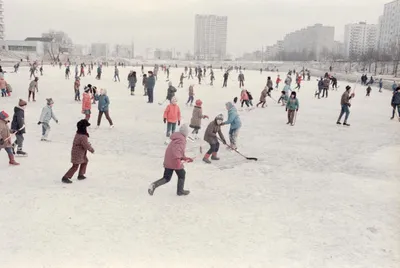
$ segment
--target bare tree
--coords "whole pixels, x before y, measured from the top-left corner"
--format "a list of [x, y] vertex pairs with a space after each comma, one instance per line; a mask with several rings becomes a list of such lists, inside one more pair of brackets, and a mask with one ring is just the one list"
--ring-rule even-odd
[[44, 44], [44, 52], [49, 55], [52, 61], [57, 61], [61, 60], [59, 58], [60, 54], [67, 52], [71, 49], [73, 44], [71, 39], [65, 32], [61, 31], [49, 30], [49, 32], [45, 33], [42, 34], [42, 37], [47, 38], [50, 40]]
[[393, 64], [393, 74], [396, 78], [398, 76], [398, 72], [400, 60], [400, 35], [392, 44], [390, 50], [390, 55], [392, 56]]

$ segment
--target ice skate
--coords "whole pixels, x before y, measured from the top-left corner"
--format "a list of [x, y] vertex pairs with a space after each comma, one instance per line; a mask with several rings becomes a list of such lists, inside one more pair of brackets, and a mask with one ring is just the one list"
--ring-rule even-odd
[[344, 121], [343, 126], [349, 126], [351, 125], [346, 122], [345, 123]]
[[17, 150], [16, 156], [21, 157], [26, 157], [29, 155], [27, 153], [21, 150]]
[[84, 180], [87, 178], [83, 175], [79, 175], [77, 179], [80, 180]]

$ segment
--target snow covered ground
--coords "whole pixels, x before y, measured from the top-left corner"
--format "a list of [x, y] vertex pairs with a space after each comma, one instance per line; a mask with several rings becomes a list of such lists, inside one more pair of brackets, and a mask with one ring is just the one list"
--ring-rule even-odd
[[[90, 140], [96, 152], [89, 156], [88, 179], [67, 185], [61, 183], [61, 178], [70, 166], [70, 152], [77, 121], [82, 118], [81, 104], [74, 101], [73, 80], [64, 80], [64, 69], [45, 66], [45, 76], [40, 78], [37, 102], [27, 104], [25, 147], [29, 158], [18, 158], [20, 166], [10, 168], [5, 151], [0, 152], [0, 264], [1, 268], [122, 267], [286, 267], [292, 268], [400, 267], [400, 196], [399, 171], [400, 151], [399, 122], [389, 120], [391, 91], [380, 93], [374, 88], [370, 98], [365, 98], [365, 88], [357, 86], [356, 97], [352, 102], [349, 128], [335, 125], [340, 109], [340, 97], [347, 83], [340, 81], [339, 91], [329, 91], [329, 99], [314, 99], [315, 81], [305, 82], [299, 94], [300, 108], [295, 127], [287, 126], [284, 108], [268, 99], [268, 108], [241, 112], [243, 127], [239, 136], [239, 150], [246, 155], [259, 158], [258, 162], [247, 161], [236, 154], [221, 148], [220, 161], [207, 165], [202, 162], [199, 148], [209, 149], [202, 141], [188, 142], [187, 155], [197, 157], [194, 163], [186, 165], [187, 177], [185, 187], [192, 192], [188, 197], [176, 197], [176, 176], [168, 185], [158, 188], [152, 197], [147, 194], [148, 184], [162, 176], [165, 134], [162, 116], [165, 106], [156, 104], [165, 98], [167, 86], [164, 74], [160, 74], [155, 91], [155, 104], [147, 104], [142, 87], [138, 86], [136, 96], [129, 96], [126, 77], [131, 68], [120, 68], [122, 83], [112, 81], [113, 67], [105, 68], [102, 81], [95, 81], [94, 76], [82, 78], [82, 84], [92, 83], [100, 88], [107, 88], [111, 100], [110, 113], [116, 127], [110, 130], [104, 117], [100, 130], [90, 129]], [[223, 104], [239, 94], [237, 74], [233, 71], [228, 88], [222, 89], [222, 73], [215, 69], [215, 86], [195, 86], [196, 98], [203, 99], [203, 111], [212, 119], [219, 113], [227, 114]], [[19, 74], [5, 74], [14, 91], [12, 98], [0, 98], [0, 107], [11, 115], [19, 98], [27, 99], [28, 70], [22, 67]], [[52, 122], [51, 143], [40, 142], [41, 128], [37, 124], [40, 112], [48, 96], [55, 100], [54, 111], [61, 123]], [[257, 101], [269, 74], [275, 82], [276, 73], [245, 71], [246, 86]], [[177, 94], [184, 122], [189, 122], [193, 108], [185, 106], [190, 81], [185, 80], [185, 85]], [[177, 87], [182, 69], [171, 68], [171, 79]], [[209, 121], [204, 119], [201, 136]], [[95, 122], [97, 111], [95, 107], [91, 123]], [[279, 91], [274, 91], [273, 98], [279, 99]], [[228, 126], [222, 130], [228, 139]]]

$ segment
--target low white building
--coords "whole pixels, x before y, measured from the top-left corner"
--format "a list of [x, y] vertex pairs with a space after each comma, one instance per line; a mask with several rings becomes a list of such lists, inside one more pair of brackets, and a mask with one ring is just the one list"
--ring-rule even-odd
[[0, 40], [0, 45], [1, 49], [8, 51], [17, 52], [24, 52], [33, 54], [42, 55], [44, 54], [44, 42], [38, 41], [32, 41], [12, 40]]

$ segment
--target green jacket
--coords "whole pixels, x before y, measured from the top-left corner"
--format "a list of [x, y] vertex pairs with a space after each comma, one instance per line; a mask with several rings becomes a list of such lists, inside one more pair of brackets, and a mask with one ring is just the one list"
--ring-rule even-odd
[[287, 103], [286, 108], [289, 110], [295, 110], [299, 109], [299, 102], [297, 98], [289, 98], [289, 99]]

